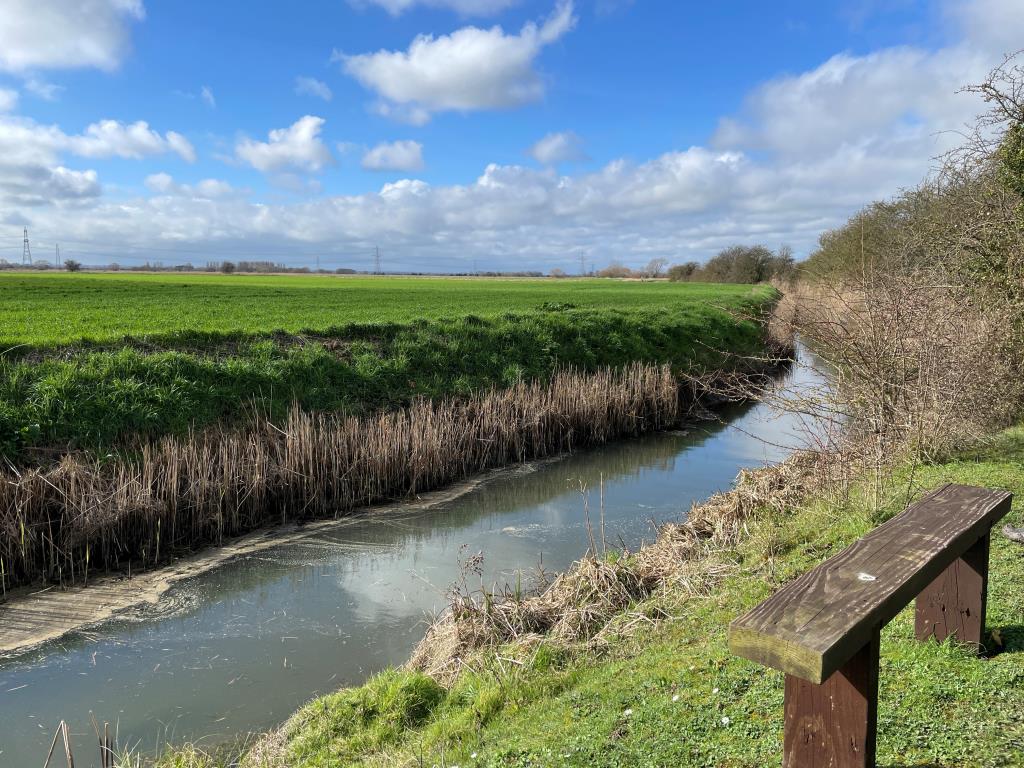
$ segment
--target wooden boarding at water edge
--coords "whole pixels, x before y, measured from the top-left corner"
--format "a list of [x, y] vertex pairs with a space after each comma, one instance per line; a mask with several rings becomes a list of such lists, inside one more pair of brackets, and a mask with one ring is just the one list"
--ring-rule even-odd
[[875, 764], [880, 630], [916, 597], [916, 635], [919, 640], [951, 638], [980, 649], [984, 638], [990, 532], [994, 524], [1009, 512], [1012, 498], [1009, 492], [949, 484], [932, 492], [846, 549], [793, 581], [731, 624], [728, 642], [733, 653], [786, 672], [784, 714], [784, 768], [869, 768]]

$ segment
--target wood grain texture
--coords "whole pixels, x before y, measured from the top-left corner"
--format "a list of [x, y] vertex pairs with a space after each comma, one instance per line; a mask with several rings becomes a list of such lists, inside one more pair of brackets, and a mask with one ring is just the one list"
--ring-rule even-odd
[[811, 683], [791, 675], [786, 675], [784, 714], [784, 768], [873, 768], [875, 764], [877, 716], [879, 652], [879, 635], [876, 631], [868, 644], [849, 659], [844, 665], [821, 684]]
[[934, 637], [939, 643], [952, 636], [960, 643], [972, 646], [977, 650], [983, 648], [987, 594], [990, 535], [985, 535], [972, 547], [950, 565], [917, 597], [915, 615], [915, 634], [918, 640], [924, 641]]
[[731, 624], [728, 643], [732, 652], [813, 683], [822, 683], [871, 640], [872, 634], [887, 623], [941, 573], [990, 531], [992, 525], [1009, 512], [1012, 496], [1008, 492], [960, 485], [946, 485], [932, 492], [837, 555], [805, 573]]

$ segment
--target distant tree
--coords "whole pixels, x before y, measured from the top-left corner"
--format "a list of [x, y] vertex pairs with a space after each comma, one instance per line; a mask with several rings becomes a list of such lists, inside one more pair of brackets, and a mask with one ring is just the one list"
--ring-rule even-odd
[[773, 279], [788, 282], [794, 278], [796, 269], [792, 247], [783, 244], [769, 259], [767, 265], [767, 274], [765, 279]]
[[121, 267], [119, 263], [115, 262], [108, 265], [107, 269], [111, 271], [120, 271]]
[[700, 265], [695, 261], [691, 261], [683, 264], [676, 264], [668, 268], [668, 277], [670, 281], [687, 281], [693, 279], [696, 274], [700, 269]]
[[701, 271], [701, 279], [711, 282], [744, 283], [757, 283], [767, 280], [770, 276], [769, 266], [774, 255], [768, 248], [762, 245], [747, 246], [743, 245], [734, 245], [723, 250], [710, 259]]
[[223, 261], [220, 266], [220, 270], [222, 273], [229, 274], [236, 272], [236, 266], [233, 262], [229, 261]]
[[646, 276], [652, 278], [659, 278], [665, 269], [668, 263], [667, 259], [658, 257], [660, 258], [654, 258], [649, 261], [644, 271]]
[[81, 263], [73, 259], [67, 259], [62, 263], [66, 271], [72, 272], [76, 272], [80, 271], [81, 267]]
[[563, 278], [567, 277], [567, 273], [562, 269], [558, 268], [554, 268], [549, 271], [549, 276], [555, 278]]
[[609, 266], [601, 270], [597, 274], [598, 277], [613, 278], [626, 278], [634, 276], [632, 270], [618, 262], [613, 262]]

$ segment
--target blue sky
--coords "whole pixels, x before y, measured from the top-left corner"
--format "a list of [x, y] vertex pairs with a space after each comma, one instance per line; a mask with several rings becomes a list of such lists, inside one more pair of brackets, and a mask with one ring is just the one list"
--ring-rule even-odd
[[39, 255], [61, 242], [65, 254], [90, 262], [193, 261], [246, 258], [367, 268], [378, 244], [392, 269], [574, 269], [581, 251], [590, 263], [703, 260], [732, 242], [787, 243], [806, 254], [823, 229], [836, 225], [863, 203], [917, 182], [981, 106], [956, 88], [975, 81], [1018, 44], [1012, 31], [1024, 28], [1024, 4], [1011, 0], [690, 3], [629, 0], [325, 0], [292, 4], [129, 0], [6, 0], [0, 17], [0, 259], [21, 260], [21, 227], [29, 227]]

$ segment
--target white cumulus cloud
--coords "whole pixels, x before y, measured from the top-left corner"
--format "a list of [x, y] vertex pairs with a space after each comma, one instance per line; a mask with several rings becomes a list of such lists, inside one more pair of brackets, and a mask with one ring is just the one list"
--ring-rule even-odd
[[389, 143], [381, 143], [366, 152], [362, 159], [362, 167], [369, 170], [410, 171], [420, 171], [424, 166], [421, 143], [410, 140], [400, 140]]
[[154, 192], [163, 193], [167, 193], [175, 188], [175, 183], [172, 176], [164, 172], [160, 172], [147, 176], [144, 182], [146, 186]]
[[237, 157], [257, 169], [265, 172], [272, 172], [290, 169], [316, 172], [333, 161], [333, 156], [319, 136], [325, 119], [307, 114], [287, 128], [276, 129], [269, 132], [267, 142], [259, 142], [244, 136], [236, 145], [236, 153]]
[[176, 183], [172, 176], [164, 172], [159, 172], [146, 177], [144, 182], [146, 187], [156, 193], [163, 195], [191, 197], [206, 199], [224, 198], [236, 194], [237, 190], [225, 181], [217, 179], [204, 179], [193, 185]]
[[571, 131], [563, 132], [549, 133], [537, 142], [528, 150], [528, 154], [543, 165], [556, 165], [562, 163], [581, 160], [585, 158], [580, 137]]
[[[933, 52], [903, 47], [885, 49], [862, 56], [837, 54], [809, 72], [770, 81], [755, 89], [747, 99], [745, 113], [738, 118], [723, 119], [714, 140], [716, 145], [764, 149], [803, 159], [832, 151], [845, 143], [860, 143], [926, 134], [932, 135], [938, 125], [945, 130], [957, 130], [975, 114], [977, 104], [971, 99], [957, 98], [957, 90], [967, 83], [977, 81], [997, 61], [991, 56], [961, 45]], [[939, 147], [946, 139], [933, 136]]]
[[165, 136], [169, 148], [175, 152], [187, 162], [191, 163], [196, 161], [196, 154], [194, 149], [190, 142], [182, 135], [173, 131], [168, 131]]
[[24, 83], [25, 90], [47, 101], [52, 101], [56, 100], [60, 92], [65, 89], [63, 87], [35, 77], [30, 77]]
[[295, 79], [295, 92], [300, 95], [309, 95], [330, 102], [333, 95], [328, 85], [321, 81], [311, 77], [300, 76]]
[[0, 210], [18, 206], [80, 205], [90, 199], [98, 197], [102, 191], [97, 172], [93, 169], [75, 169], [67, 167], [62, 160], [67, 155], [89, 158], [123, 157], [135, 159], [174, 151], [190, 162], [194, 157], [194, 151], [186, 138], [170, 130], [162, 136], [142, 121], [127, 125], [113, 120], [105, 120], [92, 124], [81, 134], [68, 134], [55, 125], [44, 125], [21, 116], [0, 116]]
[[88, 126], [83, 135], [68, 137], [67, 145], [70, 150], [79, 156], [100, 158], [107, 157], [117, 157], [137, 159], [147, 156], [173, 151], [188, 162], [194, 162], [196, 158], [193, 146], [184, 136], [173, 131], [168, 131], [164, 136], [149, 127], [148, 123], [143, 121], [127, 124], [112, 120], [103, 120]]
[[0, 4], [0, 70], [23, 72], [35, 69], [54, 69], [92, 67], [109, 70], [117, 67], [129, 46], [130, 24], [145, 17], [142, 0], [3, 0]]
[[556, 41], [571, 29], [575, 22], [572, 3], [564, 0], [543, 24], [527, 23], [518, 34], [506, 34], [499, 25], [486, 29], [469, 26], [443, 36], [419, 35], [405, 51], [382, 51], [356, 55], [336, 54], [345, 71], [379, 96], [378, 112], [418, 123], [426, 122], [431, 113], [443, 111], [467, 111], [513, 107], [540, 99], [544, 93], [544, 82], [535, 68], [535, 61], [544, 47]]

